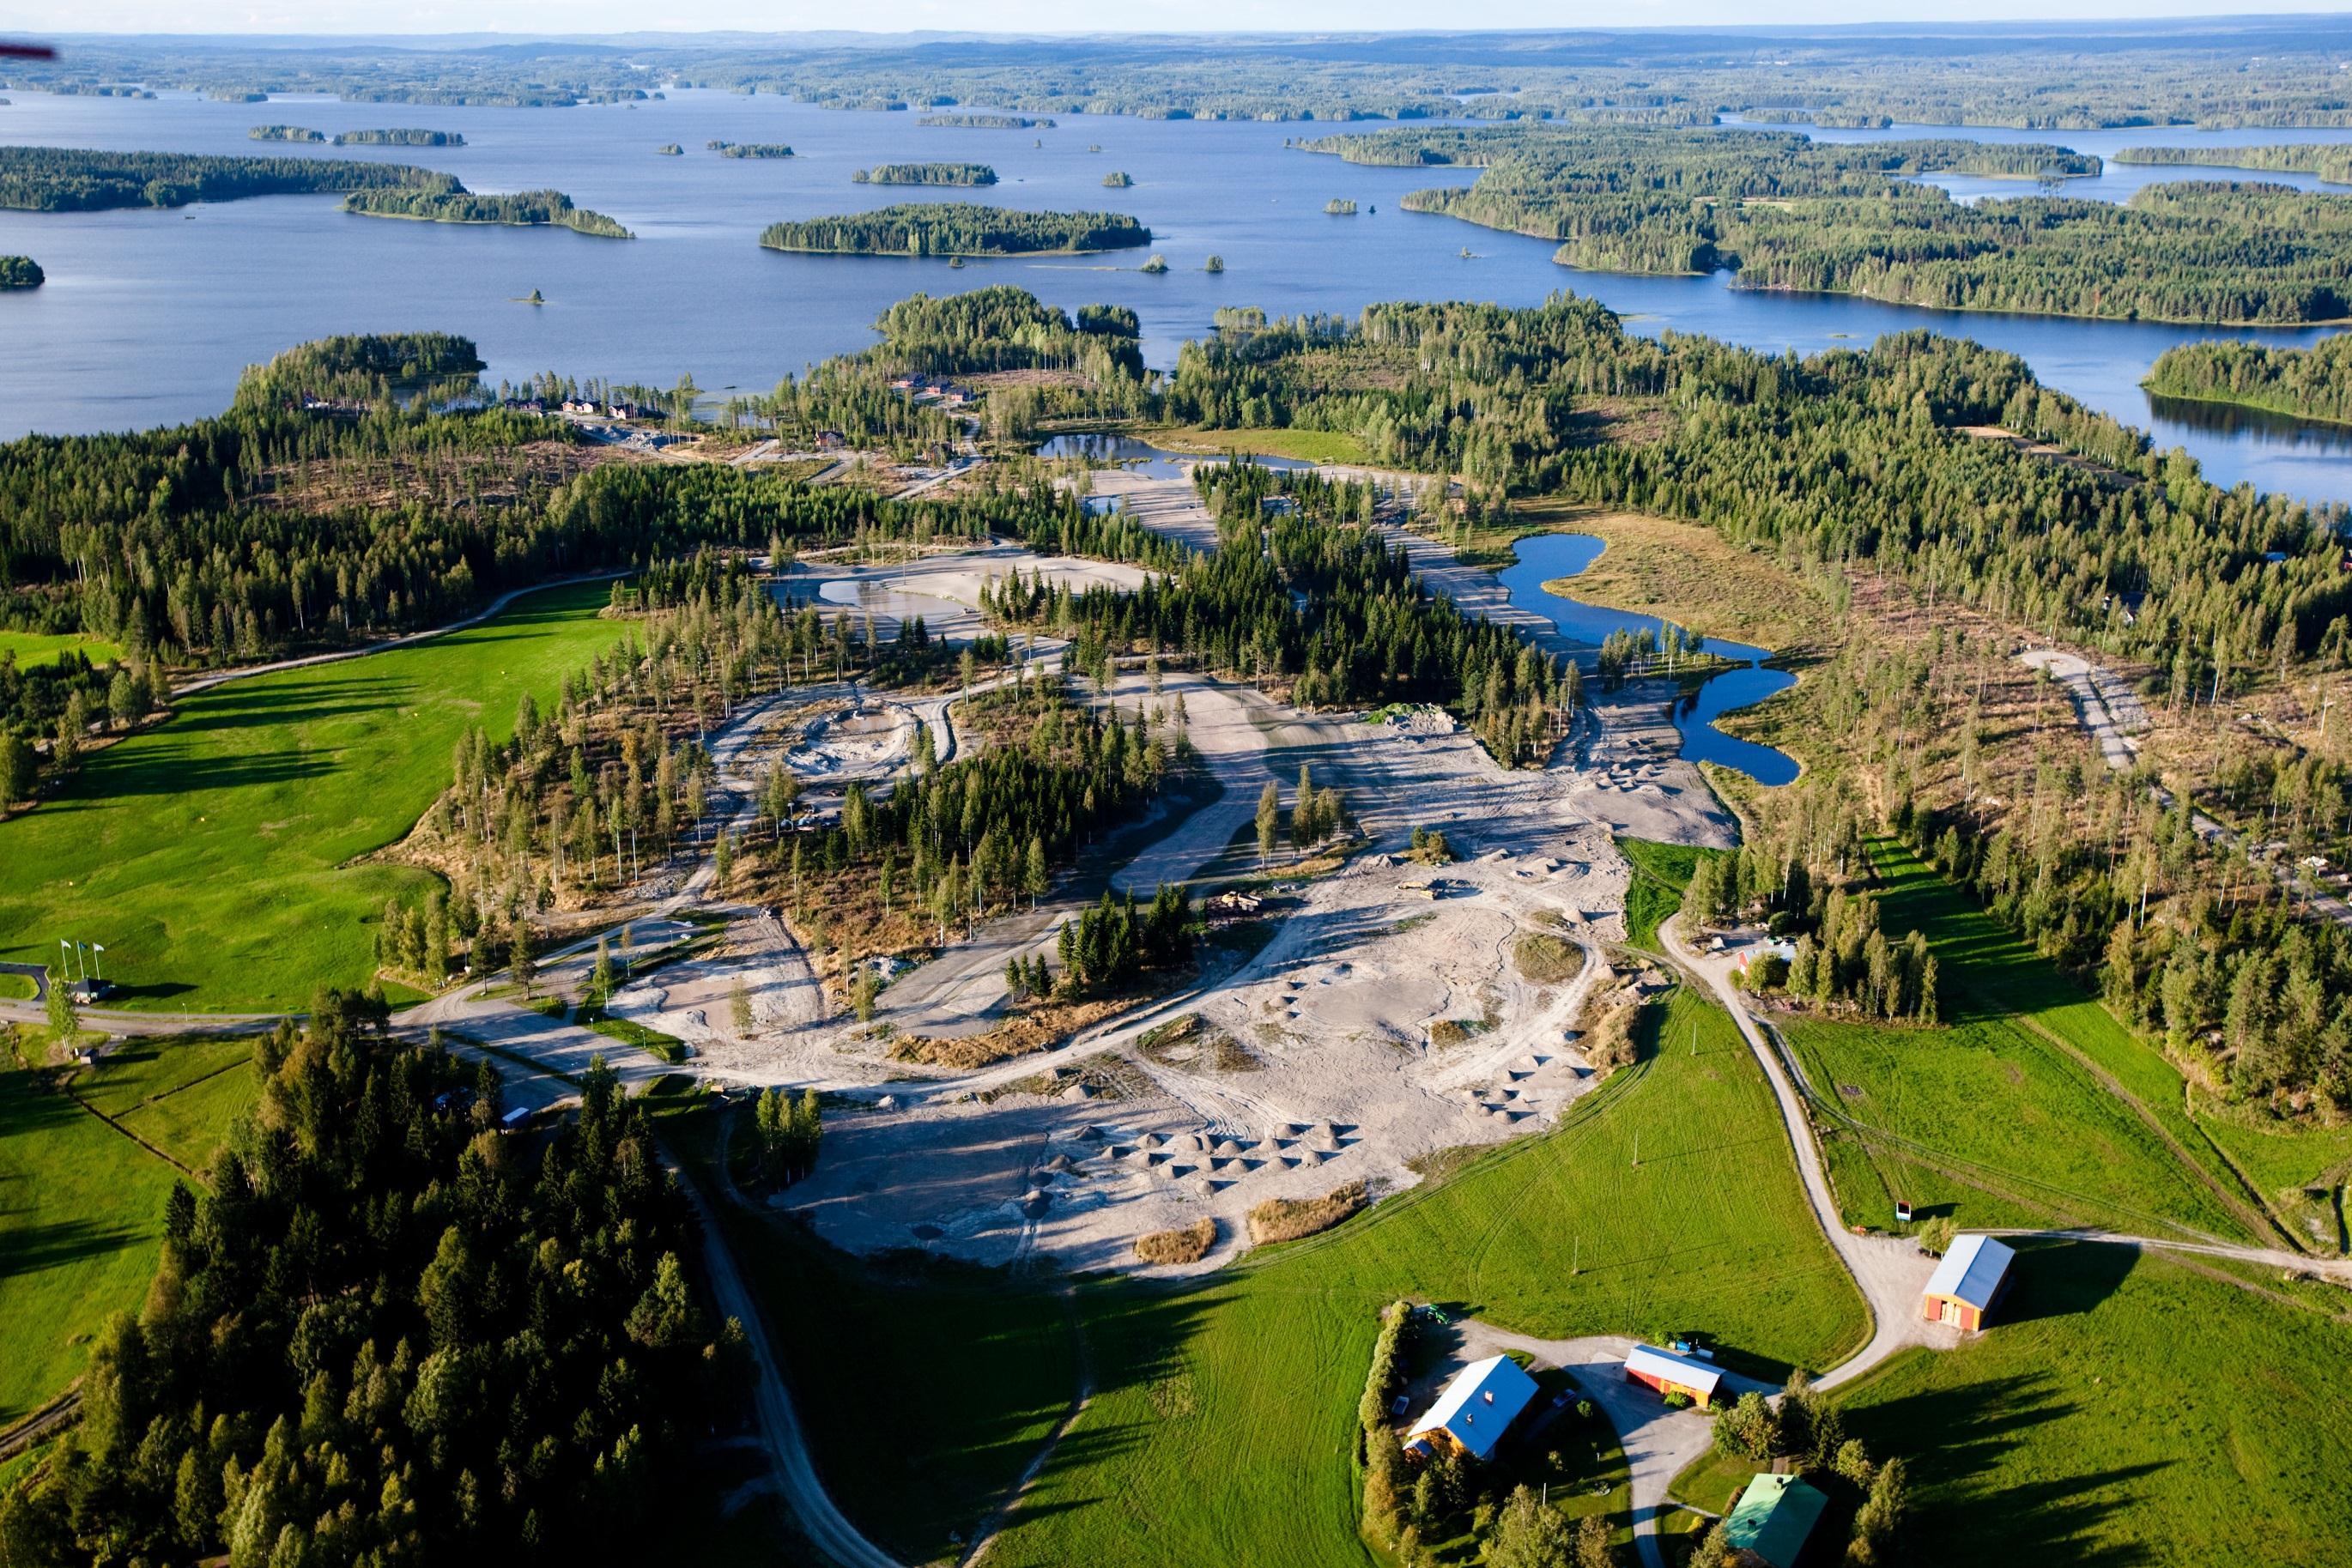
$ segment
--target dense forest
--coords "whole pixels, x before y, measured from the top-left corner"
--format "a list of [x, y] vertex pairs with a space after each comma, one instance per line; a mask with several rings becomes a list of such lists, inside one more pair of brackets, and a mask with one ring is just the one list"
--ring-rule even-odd
[[714, 140], [706, 143], [707, 149], [717, 152], [723, 157], [734, 159], [789, 159], [795, 155], [792, 146], [780, 143], [741, 143], [720, 140]]
[[[1210, 425], [1292, 425], [1351, 433], [1381, 465], [1463, 475], [1475, 490], [1547, 492], [1698, 521], [1798, 566], [1858, 561], [2015, 622], [2158, 664], [2175, 690], [2285, 658], [2345, 659], [2352, 582], [2340, 570], [2342, 511], [2210, 485], [2182, 455], [2152, 453], [2144, 437], [2039, 385], [2015, 357], [1927, 333], [1891, 334], [1865, 351], [1835, 350], [1799, 361], [1674, 334], [1656, 340], [1632, 336], [1601, 306], [1565, 295], [1530, 310], [1465, 305], [1372, 306], [1356, 321], [1306, 318], [1186, 344], [1162, 404], [1169, 418]], [[2057, 444], [2085, 461], [2053, 463], [1974, 433], [1997, 427]], [[1610, 440], [1622, 422], [1641, 438]]]
[[2255, 342], [2218, 340], [2179, 344], [2161, 354], [2144, 383], [2152, 393], [2237, 403], [2306, 419], [2352, 423], [2352, 335], [2337, 335], [2303, 350], [2275, 348]]
[[373, 191], [413, 191], [427, 194], [462, 193], [464, 187], [451, 175], [403, 164], [299, 157], [273, 158], [117, 152], [15, 146], [0, 148], [0, 207], [56, 212], [140, 207], [167, 208], [262, 195]]
[[688, 1207], [656, 1152], [648, 1119], [599, 1058], [583, 1077], [580, 1112], [542, 1140], [500, 1134], [498, 1071], [383, 1035], [381, 1002], [323, 991], [300, 1034], [288, 1022], [255, 1044], [260, 1094], [196, 1189], [175, 1186], [164, 1208], [163, 1258], [143, 1310], [98, 1328], [74, 1434], [0, 1500], [0, 1560], [11, 1568], [208, 1561], [236, 1568], [311, 1563], [573, 1560], [654, 1549], [667, 1520], [661, 1499], [691, 1481], [691, 1445], [741, 1416], [749, 1363], [737, 1325], [713, 1322], [682, 1261], [693, 1242]]
[[978, 162], [924, 162], [886, 163], [853, 172], [853, 183], [884, 185], [928, 185], [977, 187], [996, 184], [998, 178], [993, 168]]
[[2328, 183], [2352, 184], [2352, 148], [2341, 143], [2291, 143], [2224, 147], [2133, 147], [2115, 153], [2116, 162], [2140, 165], [2222, 167], [2254, 171], [2311, 173]]
[[2053, 147], [1950, 141], [1827, 143], [1778, 132], [1494, 128], [1393, 131], [1306, 143], [1360, 162], [1398, 164], [1474, 163], [1485, 170], [1474, 185], [1413, 192], [1403, 205], [1561, 242], [1554, 259], [1567, 266], [1608, 271], [1690, 273], [1733, 269], [1743, 287], [1853, 294], [1936, 308], [2220, 322], [2330, 322], [2352, 312], [2352, 204], [2273, 185], [2188, 183], [2146, 186], [2123, 204], [2049, 194], [1962, 204], [1937, 186], [1902, 176], [1944, 172], [2039, 179], [2053, 190], [2065, 178], [2099, 172], [2098, 160]]
[[27, 289], [40, 287], [47, 277], [44, 271], [31, 257], [20, 256], [0, 256], [0, 289]]
[[326, 133], [310, 128], [283, 124], [255, 126], [247, 133], [250, 140], [263, 141], [302, 143], [325, 143], [328, 140]]
[[861, 214], [776, 223], [762, 232], [761, 245], [774, 249], [845, 254], [934, 256], [1087, 252], [1143, 246], [1150, 243], [1151, 232], [1130, 216], [1117, 214], [1017, 211], [972, 204], [902, 204]]
[[595, 237], [635, 238], [631, 232], [605, 214], [574, 206], [569, 195], [550, 189], [491, 195], [460, 191], [371, 190], [353, 192], [345, 197], [344, 211], [365, 215], [416, 219], [447, 223], [488, 224], [524, 226], [557, 225]]

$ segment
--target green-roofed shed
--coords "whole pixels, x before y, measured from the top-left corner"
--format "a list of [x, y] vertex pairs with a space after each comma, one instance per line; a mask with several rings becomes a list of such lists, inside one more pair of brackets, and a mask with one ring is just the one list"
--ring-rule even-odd
[[1776, 1568], [1793, 1568], [1826, 1504], [1826, 1496], [1797, 1476], [1767, 1474], [1753, 1478], [1725, 1522], [1728, 1545], [1751, 1552]]

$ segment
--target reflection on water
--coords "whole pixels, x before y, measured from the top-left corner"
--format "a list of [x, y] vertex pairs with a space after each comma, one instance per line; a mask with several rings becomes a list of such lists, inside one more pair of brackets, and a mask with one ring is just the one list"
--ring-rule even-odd
[[[1733, 768], [1768, 786], [1784, 786], [1799, 777], [1799, 765], [1784, 752], [1725, 734], [1714, 723], [1719, 716], [1751, 706], [1795, 685], [1793, 674], [1763, 666], [1770, 652], [1749, 644], [1709, 638], [1700, 651], [1739, 663], [1707, 679], [1692, 694], [1675, 701], [1674, 716], [1685, 757]], [[1515, 606], [1550, 620], [1565, 637], [1597, 647], [1612, 632], [1658, 633], [1666, 623], [1657, 617], [1588, 604], [1545, 589], [1545, 582], [1583, 573], [1606, 548], [1601, 538], [1580, 534], [1549, 534], [1524, 538], [1516, 544], [1517, 563], [1497, 575]]]
[[2271, 411], [2233, 403], [2176, 397], [2150, 392], [2148, 401], [2158, 415], [2169, 422], [2230, 436], [2256, 433], [2266, 440], [2289, 448], [2304, 449], [2338, 458], [2352, 459], [2352, 424], [2307, 422]]

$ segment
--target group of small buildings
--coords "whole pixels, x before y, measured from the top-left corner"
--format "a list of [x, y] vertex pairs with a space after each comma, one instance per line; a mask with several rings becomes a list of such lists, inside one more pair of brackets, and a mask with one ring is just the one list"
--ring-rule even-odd
[[[619, 420], [635, 420], [647, 416], [648, 411], [643, 406], [624, 400], [602, 403], [593, 399], [564, 399], [559, 405], [560, 412], [565, 414], [592, 417], [607, 417]], [[516, 412], [540, 413], [547, 413], [547, 402], [541, 398], [508, 399], [504, 406]]]
[[[1403, 1437], [1406, 1454], [1425, 1459], [1443, 1454], [1486, 1461], [1539, 1392], [1537, 1382], [1521, 1364], [1504, 1354], [1475, 1362], [1460, 1370]], [[1793, 1568], [1827, 1504], [1825, 1493], [1792, 1473], [1754, 1476], [1723, 1522], [1728, 1543], [1774, 1568]], [[1970, 1232], [1953, 1239], [1921, 1295], [1923, 1318], [1976, 1333], [2007, 1290], [2015, 1250], [1993, 1237]], [[1695, 1342], [1676, 1341], [1673, 1349], [1637, 1343], [1622, 1363], [1623, 1378], [1701, 1411], [1713, 1408], [1727, 1375]]]
[[905, 392], [919, 401], [935, 402], [950, 407], [960, 407], [972, 401], [976, 395], [945, 377], [934, 377], [919, 373], [911, 373], [893, 379], [890, 384], [894, 390]]

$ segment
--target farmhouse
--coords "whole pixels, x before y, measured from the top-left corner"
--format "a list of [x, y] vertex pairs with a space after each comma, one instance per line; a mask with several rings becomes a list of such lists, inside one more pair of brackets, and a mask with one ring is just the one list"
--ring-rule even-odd
[[1443, 1394], [1406, 1436], [1405, 1450], [1427, 1458], [1445, 1447], [1470, 1458], [1486, 1459], [1512, 1423], [1534, 1398], [1538, 1386], [1529, 1375], [1507, 1356], [1498, 1355], [1470, 1364], [1454, 1376]]
[[1727, 1539], [1734, 1552], [1749, 1552], [1772, 1568], [1792, 1568], [1828, 1500], [1823, 1493], [1795, 1475], [1764, 1474], [1754, 1477], [1724, 1522]]
[[1625, 1361], [1625, 1375], [1629, 1380], [1645, 1384], [1665, 1396], [1685, 1395], [1699, 1408], [1707, 1408], [1722, 1376], [1717, 1369], [1703, 1362], [1643, 1344], [1637, 1344]]
[[2004, 1291], [2014, 1253], [2007, 1245], [1986, 1235], [1970, 1233], [1956, 1237], [1927, 1283], [1923, 1297], [1923, 1317], [1973, 1333], [1981, 1328], [1983, 1318]]

